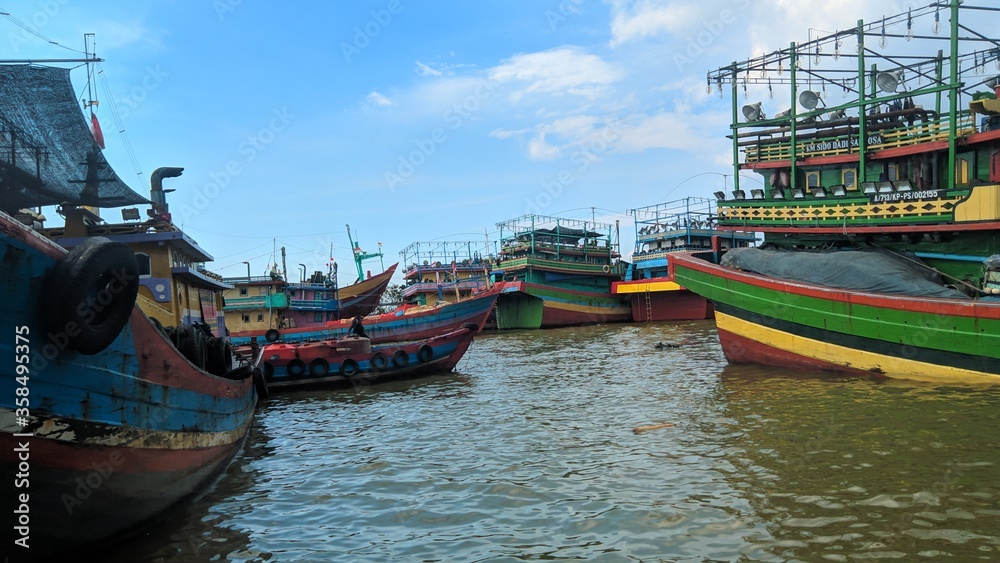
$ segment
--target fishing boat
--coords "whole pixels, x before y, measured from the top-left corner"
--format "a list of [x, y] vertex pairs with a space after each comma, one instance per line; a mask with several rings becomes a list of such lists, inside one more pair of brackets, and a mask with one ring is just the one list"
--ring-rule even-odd
[[[99, 218], [100, 209], [151, 203], [128, 187], [109, 166], [79, 108], [69, 69], [34, 65], [0, 65], [0, 278], [9, 298], [0, 300], [0, 315], [10, 335], [0, 340], [0, 354], [9, 359], [0, 370], [0, 468], [13, 479], [9, 503], [13, 512], [3, 527], [4, 548], [11, 559], [41, 559], [58, 553], [77, 554], [86, 548], [122, 540], [176, 504], [202, 492], [216, 480], [239, 450], [251, 424], [256, 399], [253, 361], [235, 361], [227, 344], [219, 345], [220, 335], [210, 336], [215, 301], [199, 290], [217, 287], [217, 280], [203, 274], [184, 251], [193, 248], [180, 231], [160, 231], [164, 218], [155, 186], [147, 229], [138, 229], [125, 218], [138, 213], [134, 208], [123, 209], [125, 223], [110, 225]], [[156, 302], [145, 276], [160, 276], [154, 258], [148, 262], [132, 247], [153, 239], [178, 261], [161, 276], [171, 282], [166, 291], [185, 302], [171, 336], [140, 307], [142, 301]], [[74, 240], [71, 251], [39, 232], [45, 221], [42, 206], [58, 205], [66, 220], [63, 235]], [[196, 327], [189, 322], [197, 302], [201, 322]], [[100, 61], [89, 55], [78, 62], [90, 64]], [[122, 231], [129, 242], [110, 240]]]
[[[495, 287], [475, 294], [461, 301], [422, 306], [404, 304], [390, 312], [364, 317], [364, 325], [373, 343], [393, 342], [428, 338], [441, 333], [455, 330], [466, 324], [476, 325], [481, 330], [493, 309], [502, 286]], [[280, 341], [290, 343], [317, 340], [339, 339], [346, 336], [351, 327], [352, 319], [326, 322], [325, 326], [282, 330], [274, 329], [253, 331], [248, 334], [232, 337], [233, 344], [239, 347], [249, 346], [252, 340], [263, 343]]]
[[491, 284], [489, 277], [490, 265], [487, 248], [481, 242], [477, 244], [470, 241], [432, 241], [428, 242], [414, 242], [399, 252], [404, 266], [404, 285], [402, 290], [403, 302], [412, 305], [424, 306], [459, 301], [489, 288]]
[[233, 286], [224, 296], [225, 300], [224, 312], [231, 336], [240, 341], [264, 334], [269, 330], [282, 331], [290, 329], [308, 331], [324, 327], [327, 322], [369, 315], [380, 306], [381, 300], [398, 265], [394, 264], [374, 276], [369, 270], [365, 276], [363, 261], [383, 257], [383, 252], [367, 253], [355, 244], [348, 224], [348, 232], [358, 276], [354, 284], [339, 288], [337, 263], [332, 257], [327, 264], [327, 273], [317, 270], [307, 277], [304, 263], [299, 282], [289, 282], [285, 262], [285, 248], [281, 248], [282, 269], [278, 269], [276, 261], [267, 276], [251, 276], [248, 268], [247, 276], [225, 278], [225, 282]]
[[628, 299], [612, 294], [611, 283], [621, 278], [624, 269], [613, 236], [613, 226], [592, 221], [560, 218], [530, 214], [496, 224], [500, 231], [500, 252], [492, 273], [493, 280], [505, 282], [497, 302], [496, 316], [498, 329], [529, 329], [628, 321], [632, 317]]
[[380, 381], [444, 372], [454, 369], [479, 331], [479, 326], [470, 324], [426, 339], [373, 346], [369, 337], [352, 335], [341, 339], [298, 343], [276, 343], [265, 345], [263, 371], [268, 390], [323, 386], [328, 387], [374, 383]]
[[[1000, 55], [990, 39], [997, 10], [952, 0], [868, 22], [709, 72], [708, 87], [726, 85], [731, 94], [734, 119], [732, 141], [736, 187], [718, 206], [719, 227], [763, 232], [762, 248], [728, 250], [716, 264], [712, 252], [672, 260], [676, 282], [714, 302], [720, 341], [729, 361], [936, 381], [1000, 381], [1000, 302], [995, 291], [1000, 250], [1000, 97], [996, 77], [976, 75], [1000, 63]], [[767, 108], [752, 102], [738, 112], [738, 93], [747, 85], [789, 88], [784, 110], [767, 119]], [[757, 171], [769, 188], [744, 190], [739, 183], [740, 171]], [[846, 102], [835, 105], [822, 91], [844, 92]], [[943, 20], [950, 29], [941, 34], [914, 33], [915, 28], [938, 32]]]
[[714, 200], [696, 197], [690, 197], [679, 200], [630, 210], [635, 220], [636, 238], [635, 248], [623, 280], [612, 282], [612, 294], [630, 297], [633, 322], [709, 319], [713, 317], [713, 309], [709, 301], [679, 285], [673, 278], [669, 268], [670, 257], [677, 253], [709, 250], [713, 249], [713, 238], [718, 237], [718, 246], [723, 249], [750, 246], [756, 242], [754, 233], [750, 232], [717, 229]]

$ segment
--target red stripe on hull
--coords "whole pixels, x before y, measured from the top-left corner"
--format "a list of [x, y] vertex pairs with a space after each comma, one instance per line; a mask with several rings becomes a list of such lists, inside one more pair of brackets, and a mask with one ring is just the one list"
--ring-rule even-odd
[[541, 328], [552, 328], [566, 326], [623, 322], [627, 322], [631, 320], [631, 313], [613, 314], [593, 314], [556, 309], [548, 307], [544, 307], [542, 317]]
[[632, 319], [637, 322], [685, 320], [700, 320], [714, 318], [714, 310], [712, 304], [704, 298], [687, 290], [650, 293], [650, 309], [647, 313], [646, 294], [633, 294], [631, 301]]
[[731, 363], [760, 364], [789, 369], [800, 370], [832, 371], [852, 375], [857, 375], [870, 377], [876, 375], [870, 372], [809, 358], [770, 346], [761, 343], [719, 328], [718, 332], [722, 348], [727, 359]]
[[15, 449], [19, 443], [29, 443], [31, 467], [77, 472], [81, 475], [94, 471], [95, 467], [113, 461], [117, 473], [154, 473], [168, 471], [194, 471], [226, 460], [233, 456], [239, 448], [246, 433], [240, 433], [240, 439], [232, 443], [202, 449], [136, 448], [79, 444], [36, 437], [19, 438], [7, 433], [0, 433], [0, 465], [17, 465]]
[[232, 398], [243, 397], [253, 393], [253, 382], [251, 377], [240, 381], [227, 379], [209, 374], [200, 370], [188, 361], [147, 318], [137, 306], [133, 309], [130, 322], [136, 354], [139, 364], [139, 378], [149, 382], [173, 388], [180, 388], [217, 397]]
[[[151, 463], [143, 463], [147, 470], [127, 472], [131, 453], [122, 464], [117, 457], [85, 457], [95, 460], [95, 465], [78, 469], [54, 468], [48, 464], [53, 458], [40, 441], [32, 441], [30, 447], [30, 487], [19, 492], [28, 494], [30, 514], [30, 554], [31, 560], [40, 560], [66, 551], [62, 560], [78, 560], [81, 548], [122, 541], [173, 506], [198, 493], [222, 473], [238, 450], [240, 444], [212, 449], [213, 460], [189, 468], [171, 470]], [[61, 448], [61, 456], [82, 458], [85, 450]], [[11, 545], [16, 531], [9, 526], [0, 536]], [[2, 467], [5, 475], [16, 475], [5, 463]], [[3, 449], [10, 450], [6, 442]]]

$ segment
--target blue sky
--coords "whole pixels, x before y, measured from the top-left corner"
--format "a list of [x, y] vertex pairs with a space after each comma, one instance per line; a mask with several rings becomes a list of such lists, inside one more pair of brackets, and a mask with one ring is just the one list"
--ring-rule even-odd
[[[0, 7], [47, 38], [81, 50], [84, 33], [95, 33], [102, 78], [98, 83], [99, 112], [107, 143], [106, 156], [121, 177], [137, 191], [148, 194], [148, 176], [158, 166], [184, 166], [183, 177], [166, 181], [174, 220], [217, 260], [209, 268], [227, 276], [246, 275], [246, 259], [255, 275], [264, 273], [275, 247], [286, 247], [291, 278], [299, 263], [324, 271], [331, 243], [343, 284], [354, 280], [345, 223], [358, 233], [363, 250], [372, 252], [381, 241], [387, 266], [413, 241], [497, 239], [495, 224], [530, 212], [621, 223], [623, 254], [631, 252], [634, 230], [626, 210], [688, 196], [706, 196], [730, 183], [729, 102], [705, 91], [707, 70], [809, 38], [810, 27], [830, 31], [906, 10], [907, 2], [753, 0], [503, 0], [416, 2], [411, 0], [279, 2], [244, 0], [44, 1], [0, 2]], [[4, 59], [76, 56], [0, 18]], [[140, 168], [134, 167], [114, 121], [117, 109]], [[81, 92], [87, 80], [82, 68], [72, 76]]]

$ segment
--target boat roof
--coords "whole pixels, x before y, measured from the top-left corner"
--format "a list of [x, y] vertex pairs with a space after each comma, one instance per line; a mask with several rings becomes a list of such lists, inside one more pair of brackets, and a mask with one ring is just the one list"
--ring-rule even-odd
[[97, 144], [80, 109], [70, 78], [70, 68], [22, 65], [0, 65], [0, 189], [0, 207], [7, 210], [49, 205], [71, 204], [101, 207], [118, 207], [149, 202], [123, 182], [110, 166]]
[[[126, 234], [101, 234], [112, 241], [132, 245], [139, 243], [152, 243], [169, 244], [182, 251], [195, 262], [209, 262], [215, 260], [212, 256], [198, 245], [194, 240], [180, 230], [170, 230], [166, 231], [157, 231], [137, 232]], [[66, 248], [72, 248], [91, 237], [68, 237], [58, 238], [56, 242]]]

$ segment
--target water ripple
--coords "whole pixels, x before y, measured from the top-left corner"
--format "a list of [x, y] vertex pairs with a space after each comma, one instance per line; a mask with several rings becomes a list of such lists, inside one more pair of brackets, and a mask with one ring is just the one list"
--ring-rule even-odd
[[[605, 561], [722, 561], [980, 559], [1000, 555], [997, 465], [1000, 461], [1000, 438], [982, 428], [997, 426], [1000, 391], [993, 388], [948, 388], [725, 365], [712, 322], [623, 325], [485, 335], [477, 339], [456, 372], [412, 381], [326, 392], [279, 394], [263, 404], [246, 448], [212, 492], [171, 515], [162, 525], [113, 555], [110, 561], [517, 561], [529, 559]], [[635, 434], [633, 428], [663, 423], [674, 426]], [[660, 341], [680, 344], [678, 348], [655, 349]]]

